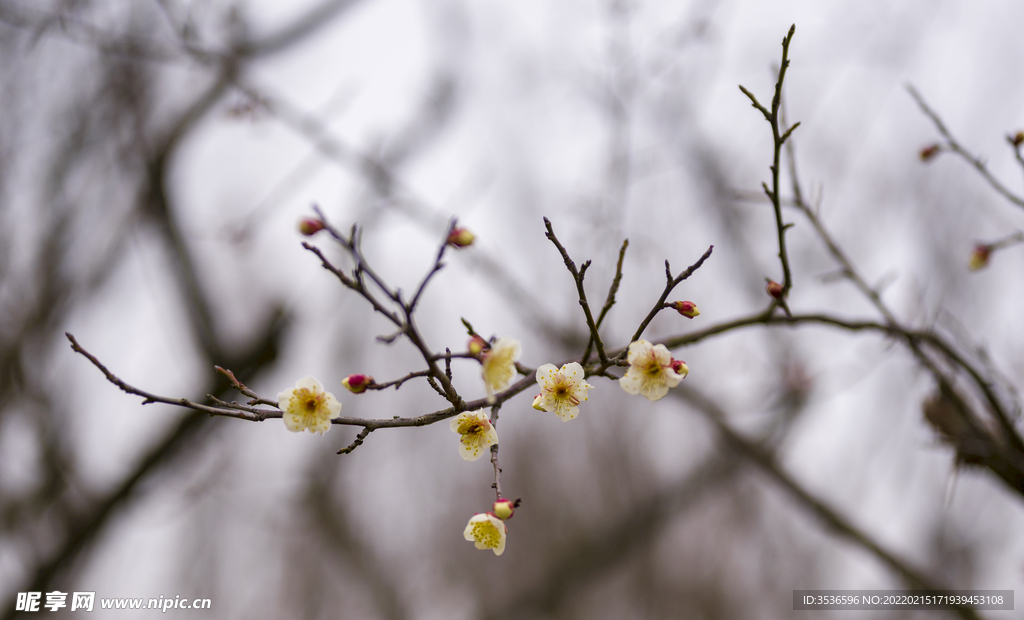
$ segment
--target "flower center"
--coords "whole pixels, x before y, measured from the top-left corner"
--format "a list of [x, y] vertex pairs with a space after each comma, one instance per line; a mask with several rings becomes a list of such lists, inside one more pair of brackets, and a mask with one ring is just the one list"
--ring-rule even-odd
[[479, 422], [475, 422], [465, 429], [462, 434], [474, 437], [482, 433], [483, 431], [483, 426]]
[[296, 395], [299, 405], [299, 409], [307, 415], [315, 414], [318, 411], [323, 400], [323, 394], [318, 394], [311, 390], [304, 388], [296, 391]]
[[488, 548], [496, 548], [499, 546], [500, 536], [495, 526], [489, 522], [482, 522], [474, 525], [473, 532], [473, 536], [475, 540], [483, 544]]

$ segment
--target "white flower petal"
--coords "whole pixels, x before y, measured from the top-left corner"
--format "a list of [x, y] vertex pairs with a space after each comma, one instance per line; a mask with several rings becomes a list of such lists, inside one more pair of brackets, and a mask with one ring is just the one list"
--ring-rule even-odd
[[537, 368], [536, 376], [537, 382], [542, 385], [546, 385], [550, 383], [554, 374], [558, 373], [558, 369], [554, 364], [546, 363]]
[[320, 382], [312, 376], [306, 376], [296, 382], [295, 389], [308, 389], [314, 392], [322, 392], [323, 388]]

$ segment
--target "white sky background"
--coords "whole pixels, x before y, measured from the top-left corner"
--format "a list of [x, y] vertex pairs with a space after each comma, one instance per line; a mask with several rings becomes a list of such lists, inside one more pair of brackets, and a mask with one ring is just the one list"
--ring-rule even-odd
[[[908, 323], [961, 328], [1019, 388], [1024, 365], [1020, 283], [1024, 254], [1019, 247], [997, 254], [988, 270], [970, 275], [964, 267], [973, 244], [1020, 229], [1023, 213], [993, 193], [966, 164], [949, 155], [922, 166], [916, 153], [937, 134], [903, 87], [912, 82], [962, 142], [986, 158], [992, 171], [1018, 192], [1022, 177], [1003, 136], [1024, 127], [1023, 5], [1015, 2], [633, 2], [614, 17], [604, 2], [367, 0], [295, 49], [252, 66], [245, 75], [272, 97], [329, 120], [333, 135], [366, 154], [388, 147], [416, 113], [439, 72], [454, 80], [458, 104], [439, 138], [398, 170], [398, 178], [439, 223], [426, 227], [379, 203], [356, 171], [315, 155], [310, 143], [270, 115], [232, 120], [221, 105], [179, 151], [170, 187], [210, 288], [232, 318], [217, 327], [225, 341], [244, 336], [279, 299], [296, 315], [291, 339], [276, 372], [251, 387], [270, 397], [308, 373], [320, 378], [353, 416], [416, 415], [443, 407], [428, 388], [410, 385], [395, 393], [346, 396], [338, 381], [352, 371], [387, 380], [419, 367], [409, 345], [373, 342], [389, 329], [303, 250], [294, 224], [316, 201], [339, 227], [365, 221], [364, 250], [388, 279], [409, 291], [430, 263], [445, 220], [453, 215], [479, 235], [476, 247], [449, 255], [447, 269], [431, 284], [419, 322], [433, 348], [464, 347], [463, 315], [483, 333], [521, 337], [526, 366], [573, 357], [531, 330], [475, 265], [474, 253], [489, 253], [532, 293], [539, 313], [561, 324], [583, 326], [568, 274], [542, 232], [546, 215], [577, 263], [593, 258], [588, 290], [595, 306], [603, 300], [621, 238], [631, 239], [619, 303], [608, 317], [605, 341], [620, 348], [661, 291], [666, 257], [680, 271], [714, 243], [714, 256], [674, 297], [698, 302], [703, 314], [691, 323], [666, 312], [646, 334], [659, 339], [751, 313], [764, 306], [763, 277], [780, 278], [771, 209], [764, 202], [737, 202], [730, 213], [718, 212], [707, 178], [709, 161], [718, 165], [732, 189], [755, 192], [769, 177], [771, 130], [736, 87], [742, 83], [768, 105], [784, 32], [797, 23], [785, 93], [805, 189], [821, 199], [822, 219], [871, 283], [895, 276], [884, 297]], [[462, 463], [446, 423], [425, 429], [375, 432], [352, 456], [328, 457], [354, 434], [337, 426], [325, 437], [287, 434], [278, 420], [256, 425], [223, 419], [214, 446], [178, 478], [160, 477], [136, 506], [116, 519], [73, 587], [111, 596], [153, 596], [218, 591], [214, 605], [240, 617], [275, 602], [280, 566], [264, 559], [288, 546], [289, 504], [313, 460], [344, 469], [354, 517], [382, 558], [411, 560], [402, 594], [411, 600], [433, 600], [414, 617], [469, 617], [475, 598], [451, 576], [430, 573], [430, 561], [448, 545], [466, 545], [448, 506], [484, 511], [491, 501], [489, 462]], [[952, 475], [951, 456], [921, 419], [920, 404], [934, 385], [901, 348], [873, 337], [807, 329], [779, 336], [751, 328], [680, 352], [692, 370], [687, 382], [719, 400], [743, 429], [758, 429], [777, 393], [779, 348], [794, 352], [812, 381], [811, 402], [785, 447], [785, 468], [889, 547], [922, 566], [930, 557], [920, 524], [946, 518], [979, 549], [978, 582], [955, 587], [1020, 588], [1024, 583], [1022, 503], [986, 472]], [[128, 260], [92, 303], [63, 326], [127, 381], [159, 394], [188, 396], [209, 370], [199, 367], [154, 233], [135, 227]], [[627, 399], [616, 384], [597, 378], [591, 401], [608, 400], [565, 426], [529, 409], [530, 394], [522, 394], [503, 410], [503, 443], [548, 432], [564, 447], [567, 470], [606, 415], [636, 415], [629, 435], [645, 443], [653, 470], [668, 480], [713, 444], [704, 425], [671, 405]], [[177, 415], [123, 395], [71, 352], [55, 355], [55, 368], [80, 403], [72, 424], [81, 469], [99, 489], [122, 475]], [[793, 310], [877, 318], [847, 283], [823, 284], [818, 276], [834, 268], [804, 219], [792, 211]], [[631, 179], [625, 205], [617, 204], [608, 171], [610, 132], [602, 95], [625, 87]], [[827, 582], [836, 588], [899, 587], [873, 558], [839, 543]], [[256, 36], [302, 13], [301, 3], [263, 1], [243, 5]], [[192, 557], [210, 553], [189, 537], [197, 523], [211, 523], [212, 545], [223, 551], [206, 570], [223, 590], [192, 575]], [[167, 71], [167, 110], [199, 93], [205, 72]], [[15, 480], [19, 450], [7, 428], [0, 446], [3, 480]], [[501, 562], [515, 556], [516, 516], [506, 557], [459, 554], [501, 576]], [[468, 398], [483, 396], [474, 366], [454, 367]], [[0, 575], [20, 574], [15, 558], [0, 545]], [[235, 244], [231, 231], [252, 216], [251, 238]], [[309, 174], [280, 191], [281, 182], [300, 166]], [[506, 466], [506, 491], [516, 497], [515, 472]]]

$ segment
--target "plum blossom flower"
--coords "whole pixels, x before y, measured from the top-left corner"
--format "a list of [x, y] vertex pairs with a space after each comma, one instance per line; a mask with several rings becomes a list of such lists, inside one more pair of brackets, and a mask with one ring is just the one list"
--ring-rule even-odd
[[452, 431], [460, 434], [460, 453], [463, 459], [469, 461], [477, 460], [487, 448], [498, 443], [497, 432], [485, 414], [478, 412], [465, 412], [450, 421], [450, 427]]
[[538, 410], [555, 412], [563, 421], [573, 420], [579, 413], [579, 402], [588, 400], [587, 392], [594, 387], [584, 380], [584, 372], [580, 363], [572, 362], [564, 365], [559, 369], [552, 364], [545, 364], [539, 367], [536, 374], [537, 382], [542, 386], [542, 392], [534, 400], [533, 407]]
[[278, 396], [278, 406], [282, 410], [284, 422], [289, 431], [300, 432], [307, 429], [311, 432], [318, 432], [322, 435], [330, 429], [332, 420], [340, 415], [342, 404], [329, 392], [325, 392], [320, 382], [310, 375], [296, 381], [295, 387], [280, 392]]
[[505, 549], [507, 528], [503, 522], [490, 512], [475, 514], [469, 521], [464, 532], [465, 540], [474, 542], [477, 549], [492, 549], [496, 556], [501, 556]]
[[521, 349], [519, 340], [508, 337], [502, 337], [488, 350], [482, 354], [482, 373], [487, 391], [487, 402], [492, 403], [496, 402], [495, 393], [503, 390], [511, 384], [516, 375], [516, 368], [515, 364], [519, 357]]
[[[619, 381], [621, 387], [629, 394], [640, 394], [653, 401], [663, 398], [671, 387], [675, 387], [685, 375], [677, 372], [672, 356], [664, 345], [653, 345], [645, 340], [638, 340], [629, 345], [627, 360], [630, 366], [626, 374]], [[685, 363], [680, 369], [685, 368]]]

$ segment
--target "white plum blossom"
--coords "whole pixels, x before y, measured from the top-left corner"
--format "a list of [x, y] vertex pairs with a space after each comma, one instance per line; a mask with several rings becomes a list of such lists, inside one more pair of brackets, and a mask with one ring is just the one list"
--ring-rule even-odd
[[476, 549], [492, 549], [497, 556], [501, 556], [505, 549], [507, 528], [503, 522], [491, 513], [480, 513], [473, 516], [469, 521], [464, 532], [465, 540], [475, 542]]
[[480, 412], [465, 412], [450, 421], [450, 427], [452, 431], [460, 434], [460, 453], [463, 459], [469, 461], [477, 460], [491, 446], [498, 443], [498, 434], [486, 415]]
[[685, 375], [676, 371], [675, 362], [665, 345], [653, 345], [645, 340], [639, 340], [629, 344], [627, 360], [630, 366], [627, 372], [619, 381], [621, 388], [631, 394], [640, 394], [653, 401], [663, 398], [671, 387], [675, 387]]
[[537, 381], [543, 390], [534, 400], [533, 407], [539, 410], [553, 412], [564, 421], [572, 420], [578, 415], [580, 402], [588, 400], [587, 392], [594, 387], [585, 381], [583, 368], [578, 362], [573, 362], [563, 365], [560, 369], [551, 364], [545, 364], [539, 367], [536, 374]]
[[519, 340], [508, 337], [502, 337], [497, 340], [493, 346], [482, 354], [482, 374], [487, 391], [487, 402], [492, 403], [496, 401], [495, 394], [507, 388], [513, 381], [517, 373], [515, 364], [519, 357], [521, 349]]
[[330, 429], [332, 420], [340, 415], [342, 404], [329, 392], [325, 392], [320, 382], [311, 376], [307, 376], [296, 382], [295, 387], [280, 392], [278, 396], [278, 405], [283, 413], [283, 420], [289, 431], [300, 432], [307, 429], [311, 432], [318, 432], [322, 435]]

